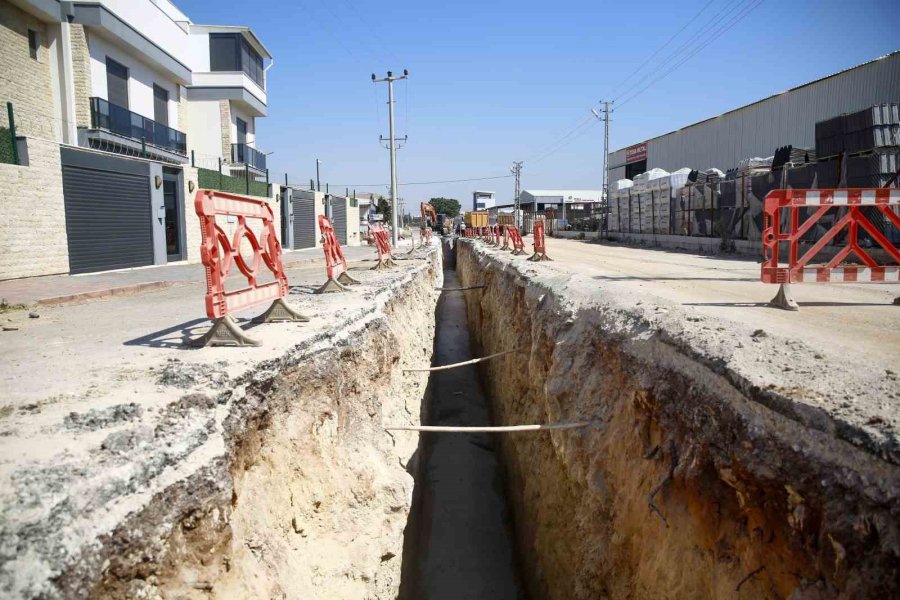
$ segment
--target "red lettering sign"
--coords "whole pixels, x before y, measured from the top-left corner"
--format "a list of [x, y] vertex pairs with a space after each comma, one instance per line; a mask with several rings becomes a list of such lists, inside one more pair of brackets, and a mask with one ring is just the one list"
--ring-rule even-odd
[[628, 163], [636, 162], [647, 158], [647, 143], [640, 143], [625, 149], [625, 162]]

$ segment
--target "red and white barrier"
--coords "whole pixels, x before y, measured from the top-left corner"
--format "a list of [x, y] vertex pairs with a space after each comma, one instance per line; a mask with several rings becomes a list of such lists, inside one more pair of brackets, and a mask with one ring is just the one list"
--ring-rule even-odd
[[518, 228], [517, 226], [507, 226], [506, 229], [508, 232], [513, 245], [512, 250], [512, 255], [522, 255], [526, 254], [524, 247], [524, 243]]
[[[258, 346], [262, 343], [247, 336], [234, 319], [232, 313], [270, 302], [270, 307], [256, 320], [263, 322], [290, 321], [309, 321], [305, 317], [286, 304], [283, 299], [288, 292], [288, 283], [282, 262], [281, 247], [276, 235], [273, 212], [266, 201], [213, 190], [199, 189], [195, 197], [195, 210], [201, 225], [201, 260], [206, 272], [207, 291], [205, 297], [206, 313], [214, 322], [210, 330], [193, 344], [198, 346], [245, 345]], [[248, 286], [226, 292], [226, 284], [232, 265], [236, 265], [239, 271], [247, 280]], [[217, 221], [220, 216], [236, 217], [237, 226], [230, 240]], [[240, 251], [240, 244], [245, 237], [253, 250], [253, 259], [248, 263]], [[259, 284], [258, 276], [263, 264], [275, 280]], [[261, 220], [261, 232], [259, 240], [247, 221], [255, 219]]]
[[[869, 218], [863, 210], [880, 212], [887, 222], [900, 229], [900, 219], [894, 207], [900, 206], [900, 190], [875, 188], [857, 189], [799, 190], [774, 190], [767, 195], [764, 204], [764, 228], [762, 238], [764, 257], [761, 269], [761, 282], [781, 285], [778, 293], [772, 301], [773, 305], [790, 310], [799, 309], [790, 292], [790, 283], [900, 283], [900, 252]], [[879, 264], [859, 242], [860, 228], [890, 257], [895, 264]], [[821, 225], [826, 215], [834, 218], [833, 224], [801, 255], [801, 239], [817, 224]], [[817, 255], [841, 233], [846, 234], [846, 245], [825, 264], [814, 264]], [[780, 245], [787, 243], [787, 263], [780, 262]], [[862, 265], [841, 264], [853, 254]], [[801, 222], [801, 210], [812, 213]], [[787, 223], [787, 231], [782, 231], [783, 223]]]
[[535, 262], [546, 261], [551, 261], [546, 252], [544, 229], [544, 220], [539, 220], [534, 222], [533, 228], [534, 246], [535, 253], [530, 257], [527, 260]]
[[318, 220], [323, 239], [323, 250], [325, 255], [327, 279], [325, 283], [315, 291], [316, 294], [347, 291], [345, 285], [360, 284], [347, 273], [348, 265], [329, 219], [323, 215], [319, 215]]
[[[375, 240], [375, 243], [378, 262], [372, 270], [385, 270], [397, 265], [393, 261], [389, 235], [387, 231], [381, 223], [374, 225], [369, 225], [369, 229]], [[413, 248], [414, 246], [414, 238], [413, 240]]]

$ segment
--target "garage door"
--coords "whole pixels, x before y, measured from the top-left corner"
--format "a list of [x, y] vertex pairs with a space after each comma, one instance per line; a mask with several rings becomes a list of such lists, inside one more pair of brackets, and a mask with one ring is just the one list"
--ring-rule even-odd
[[[63, 149], [63, 183], [70, 270], [73, 274], [152, 265], [154, 260], [149, 177], [146, 164], [118, 159], [97, 159], [77, 155], [86, 154]], [[126, 163], [121, 170], [116, 169], [117, 163]]]
[[343, 245], [347, 245], [347, 199], [340, 197], [332, 197], [332, 222], [338, 242]]
[[294, 189], [292, 198], [293, 212], [293, 249], [300, 249], [315, 247], [316, 243], [315, 234], [315, 200], [311, 197], [307, 197], [298, 190]]

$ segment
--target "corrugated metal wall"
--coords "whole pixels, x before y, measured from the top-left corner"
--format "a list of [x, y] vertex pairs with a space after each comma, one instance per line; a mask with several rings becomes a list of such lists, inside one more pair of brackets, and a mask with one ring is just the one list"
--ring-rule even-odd
[[[848, 71], [666, 135], [648, 140], [648, 168], [660, 168], [670, 171], [683, 167], [703, 170], [714, 167], [725, 170], [735, 167], [742, 158], [771, 156], [777, 147], [788, 145], [809, 148], [815, 147], [815, 122], [844, 113], [857, 111], [876, 104], [900, 100], [900, 53], [895, 53], [883, 59], [857, 67]], [[624, 150], [619, 150], [609, 155], [610, 181], [624, 178]]]

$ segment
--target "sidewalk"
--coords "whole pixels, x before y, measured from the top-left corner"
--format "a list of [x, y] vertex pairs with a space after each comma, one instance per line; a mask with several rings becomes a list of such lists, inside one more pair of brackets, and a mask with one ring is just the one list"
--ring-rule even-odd
[[[206, 276], [200, 263], [180, 264], [155, 266], [85, 275], [60, 275], [0, 281], [0, 297], [10, 304], [56, 304], [117, 295], [129, 295], [189, 283], [203, 282]], [[283, 262], [286, 269], [325, 262], [322, 248], [311, 248], [302, 250], [286, 251], [283, 256]], [[371, 246], [353, 246], [341, 248], [348, 262], [373, 259], [375, 252]]]

